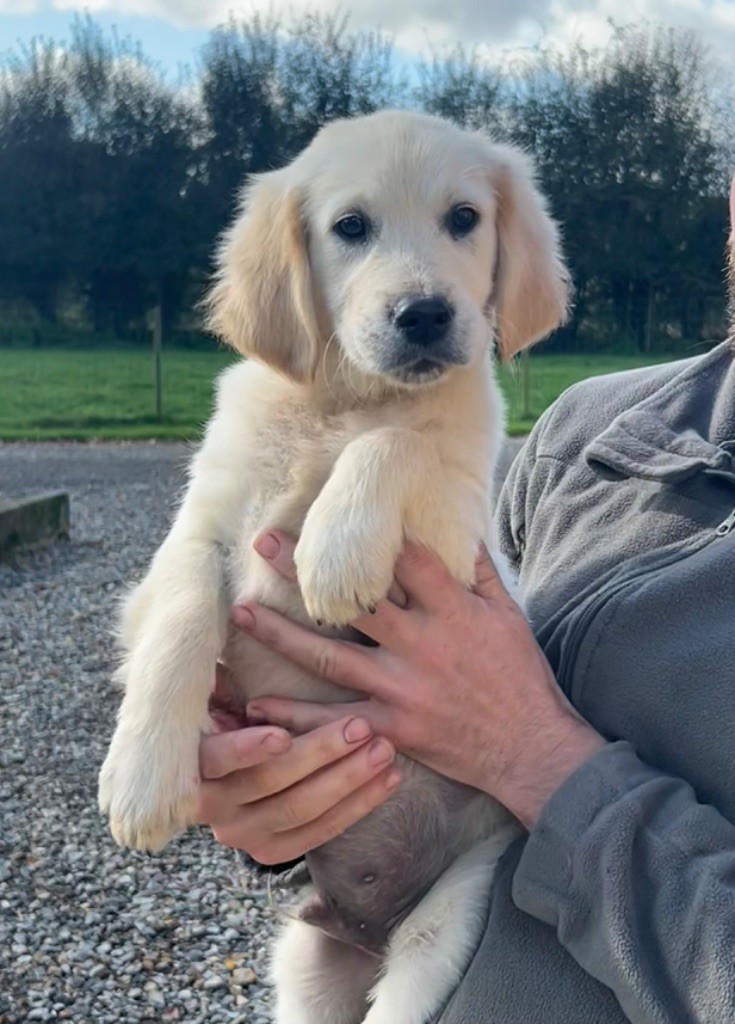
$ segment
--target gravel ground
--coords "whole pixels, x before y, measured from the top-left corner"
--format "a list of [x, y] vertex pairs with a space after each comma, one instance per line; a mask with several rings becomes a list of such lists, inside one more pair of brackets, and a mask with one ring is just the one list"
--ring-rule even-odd
[[165, 533], [175, 495], [181, 486], [186, 449], [176, 445], [0, 445], [0, 491], [17, 496], [61, 487], [71, 494], [72, 539], [0, 567], [0, 1022], [7, 1024], [35, 1021], [112, 1022], [165, 1021], [260, 1024], [269, 1020], [270, 991], [266, 983], [266, 947], [275, 919], [265, 885], [240, 866], [234, 853], [217, 846], [205, 830], [193, 830], [156, 856], [117, 851], [96, 808], [96, 776], [111, 732], [118, 698], [109, 683], [114, 657], [109, 631], [114, 608], [126, 581], [138, 576]]
[[186, 448], [176, 445], [0, 444], [0, 492], [16, 496], [60, 488], [71, 492], [72, 539], [0, 567], [0, 1024], [66, 1020], [79, 1024], [179, 1020], [188, 1024], [261, 1024], [270, 1020], [266, 954], [276, 917], [266, 885], [240, 865], [235, 854], [216, 845], [206, 830], [192, 830], [155, 856], [117, 851], [96, 808], [96, 776], [111, 734], [118, 697], [109, 684], [114, 658], [109, 625], [125, 583], [139, 576], [166, 531], [174, 499], [182, 484]]

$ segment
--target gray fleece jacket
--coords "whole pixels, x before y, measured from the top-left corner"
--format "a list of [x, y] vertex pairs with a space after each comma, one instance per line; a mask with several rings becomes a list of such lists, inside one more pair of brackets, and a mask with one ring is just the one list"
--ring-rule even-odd
[[735, 1024], [735, 357], [726, 343], [698, 359], [586, 381], [567, 392], [541, 420], [510, 472], [497, 511], [503, 548], [519, 567], [532, 623], [562, 688], [582, 715], [611, 742], [578, 770], [551, 799], [531, 835], [511, 846], [499, 869], [483, 938], [465, 977], [438, 1019], [445, 1024]]

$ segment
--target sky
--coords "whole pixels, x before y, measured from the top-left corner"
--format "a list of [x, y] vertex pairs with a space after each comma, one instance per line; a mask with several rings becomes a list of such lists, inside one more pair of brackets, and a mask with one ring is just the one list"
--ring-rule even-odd
[[[543, 44], [561, 45], [578, 39], [592, 45], [604, 43], [611, 33], [611, 19], [620, 24], [642, 19], [699, 30], [716, 59], [735, 68], [735, 0], [422, 0], [421, 4], [405, 0], [343, 0], [338, 9], [349, 16], [353, 28], [381, 28], [393, 36], [398, 50], [408, 58], [452, 43], [480, 44], [489, 56]], [[0, 0], [0, 52], [40, 35], [55, 39], [65, 39], [75, 13], [90, 12], [105, 28], [115, 26], [120, 35], [130, 35], [141, 42], [146, 53], [172, 71], [190, 62], [207, 36], [208, 29], [226, 20], [230, 11], [248, 13], [278, 9], [297, 12], [304, 10], [334, 11], [339, 6], [333, 0], [288, 0], [275, 6], [271, 0], [250, 0], [246, 5], [227, 0], [83, 0]]]

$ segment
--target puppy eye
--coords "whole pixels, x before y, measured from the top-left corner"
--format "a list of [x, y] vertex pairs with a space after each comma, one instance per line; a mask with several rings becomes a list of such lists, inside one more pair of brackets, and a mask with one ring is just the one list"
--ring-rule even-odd
[[475, 227], [479, 221], [479, 213], [471, 206], [467, 204], [459, 204], [450, 211], [448, 218], [448, 227], [451, 233], [455, 237], [463, 237], [469, 234]]
[[368, 236], [369, 226], [368, 222], [364, 216], [358, 213], [353, 212], [342, 217], [334, 224], [333, 229], [334, 233], [347, 242], [352, 243], [364, 242]]

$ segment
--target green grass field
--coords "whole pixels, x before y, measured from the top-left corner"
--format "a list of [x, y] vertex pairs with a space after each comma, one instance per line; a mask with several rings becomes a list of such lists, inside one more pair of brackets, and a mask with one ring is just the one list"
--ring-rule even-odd
[[[0, 351], [0, 440], [197, 438], [212, 406], [212, 378], [236, 357], [224, 352], [163, 351], [163, 420], [157, 421], [154, 415], [153, 359], [148, 351], [132, 349], [78, 351], [46, 349], [19, 350], [7, 349]], [[534, 421], [565, 388], [586, 377], [639, 366], [651, 361], [638, 357], [616, 356], [560, 356], [535, 354], [530, 358], [532, 418], [524, 418], [521, 366], [501, 370], [502, 385], [509, 404], [509, 429], [512, 434], [526, 433]]]

